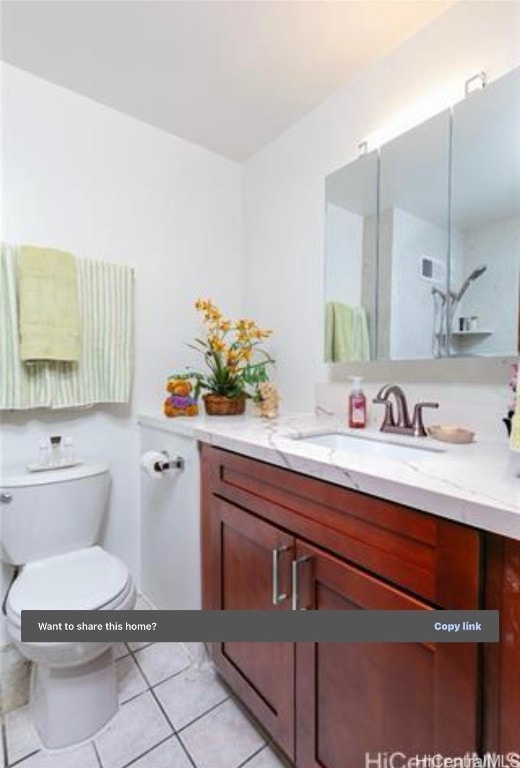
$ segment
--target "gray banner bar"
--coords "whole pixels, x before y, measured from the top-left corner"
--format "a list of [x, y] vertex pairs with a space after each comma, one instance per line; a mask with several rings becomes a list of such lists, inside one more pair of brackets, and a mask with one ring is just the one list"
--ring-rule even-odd
[[154, 641], [158, 642], [175, 641], [319, 642], [499, 642], [499, 611], [459, 611], [453, 610], [433, 611], [376, 611], [364, 610], [342, 611], [150, 611], [111, 611], [96, 610], [92, 611], [22, 611], [21, 639], [25, 642], [45, 642]]

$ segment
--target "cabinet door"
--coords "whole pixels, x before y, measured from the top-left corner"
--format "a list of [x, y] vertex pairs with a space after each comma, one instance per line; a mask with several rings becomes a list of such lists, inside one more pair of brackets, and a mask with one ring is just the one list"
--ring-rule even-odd
[[[296, 688], [297, 714], [296, 761], [299, 768], [357, 768], [366, 764], [366, 755], [399, 752], [409, 757], [437, 753], [462, 755], [476, 749], [477, 684], [475, 644], [435, 644], [410, 642], [390, 644], [376, 643], [297, 643], [296, 658], [297, 669]], [[301, 608], [321, 610], [428, 610], [429, 606], [397, 589], [315, 548], [298, 542], [296, 556], [301, 559], [299, 569], [299, 604]]]
[[487, 573], [485, 593], [485, 608], [500, 611], [500, 643], [487, 644], [483, 647], [484, 659], [484, 750], [503, 754], [520, 752], [520, 541], [489, 534], [487, 538]]
[[[220, 580], [220, 602], [213, 608], [233, 610], [290, 610], [291, 584], [291, 564], [294, 552], [294, 539], [278, 528], [223, 500], [213, 497], [213, 540], [218, 542], [214, 556], [214, 577]], [[212, 644], [212, 655], [217, 668], [233, 689], [291, 758], [294, 754], [294, 643], [269, 643], [226, 642]], [[275, 588], [278, 602], [273, 604]]]

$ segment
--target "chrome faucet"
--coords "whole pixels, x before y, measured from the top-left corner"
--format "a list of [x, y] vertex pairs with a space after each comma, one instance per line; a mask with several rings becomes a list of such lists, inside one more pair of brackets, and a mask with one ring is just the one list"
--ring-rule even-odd
[[[414, 407], [412, 419], [410, 416], [405, 394], [400, 386], [393, 384], [386, 384], [380, 390], [372, 402], [376, 404], [383, 404], [385, 407], [385, 412], [380, 431], [420, 437], [427, 435], [422, 418], [422, 412], [425, 407], [438, 408], [440, 404], [433, 402], [419, 402]], [[397, 408], [397, 418], [394, 410], [394, 403]], [[390, 399], [392, 395], [395, 403]]]

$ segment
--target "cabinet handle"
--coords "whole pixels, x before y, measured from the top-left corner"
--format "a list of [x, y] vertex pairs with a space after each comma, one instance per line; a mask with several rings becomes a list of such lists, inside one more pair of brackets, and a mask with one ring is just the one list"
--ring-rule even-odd
[[299, 568], [300, 564], [304, 563], [311, 560], [313, 558], [310, 556], [304, 556], [292, 561], [292, 610], [308, 610], [304, 608], [300, 608], [298, 604], [299, 600]]
[[280, 554], [290, 549], [290, 545], [286, 545], [272, 549], [272, 602], [274, 606], [284, 601], [289, 596], [285, 593], [279, 594], [279, 558]]

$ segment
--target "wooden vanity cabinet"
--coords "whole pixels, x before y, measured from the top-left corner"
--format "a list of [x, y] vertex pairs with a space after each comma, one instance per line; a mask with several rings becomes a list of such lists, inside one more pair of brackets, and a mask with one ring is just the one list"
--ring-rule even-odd
[[[202, 445], [202, 518], [203, 608], [211, 609], [291, 610], [291, 563], [298, 562], [298, 608], [318, 610], [430, 610], [438, 607], [475, 609], [479, 604], [480, 535], [468, 528], [213, 447]], [[365, 753], [400, 751], [409, 755], [437, 753], [459, 755], [479, 750], [479, 653], [475, 644], [443, 643], [212, 643], [212, 658], [223, 677], [298, 768], [358, 768], [365, 763]], [[277, 565], [277, 583], [273, 585], [274, 557]], [[273, 606], [273, 588], [280, 602]]]
[[500, 611], [500, 644], [486, 644], [483, 649], [484, 661], [483, 695], [485, 716], [484, 720], [483, 751], [500, 754], [520, 753], [520, 541], [498, 536], [487, 535], [486, 542], [485, 608]]
[[[272, 550], [279, 548], [279, 594], [290, 594], [290, 557], [293, 550], [293, 538], [274, 526], [213, 495], [210, 508], [211, 524], [211, 590], [204, 588], [204, 608], [236, 610], [289, 610], [291, 601], [285, 599], [275, 607], [272, 602]], [[237, 694], [290, 757], [294, 756], [294, 678], [295, 666], [294, 645], [290, 643], [251, 643], [229, 642], [212, 644], [212, 657], [220, 672]], [[209, 597], [210, 590], [214, 598]]]

